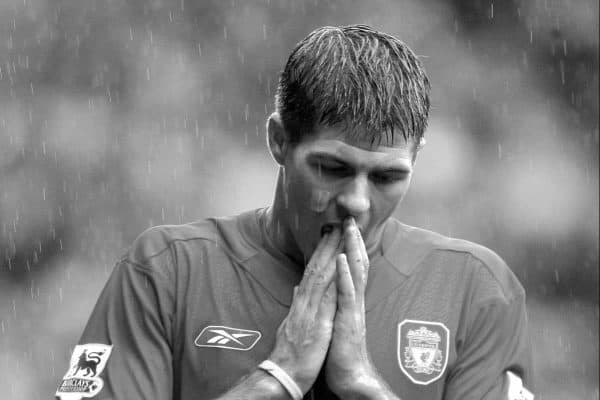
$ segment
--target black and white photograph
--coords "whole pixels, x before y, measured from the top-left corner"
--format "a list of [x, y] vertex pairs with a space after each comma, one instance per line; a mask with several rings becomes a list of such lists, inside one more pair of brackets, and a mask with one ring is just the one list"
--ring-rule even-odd
[[600, 400], [599, 372], [599, 5], [597, 0], [0, 0], [0, 398], [10, 400]]

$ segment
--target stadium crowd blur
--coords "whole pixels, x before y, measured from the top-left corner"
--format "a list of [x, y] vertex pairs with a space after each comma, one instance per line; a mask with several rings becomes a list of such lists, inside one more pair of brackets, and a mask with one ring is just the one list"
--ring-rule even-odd
[[404, 222], [480, 243], [493, 249], [505, 259], [526, 287], [539, 399], [598, 399], [598, 1], [521, 0], [504, 1], [379, 0], [366, 2], [311, 0], [196, 1], [182, 0], [4, 0], [0, 4], [0, 385], [4, 399], [45, 399], [52, 396], [93, 305], [115, 262], [139, 233], [152, 225], [182, 223], [214, 215], [225, 215], [270, 204], [276, 169], [264, 145], [265, 120], [271, 111], [278, 73], [294, 44], [317, 26], [365, 23], [400, 37], [421, 56], [432, 82], [432, 117], [411, 190], [396, 214]]

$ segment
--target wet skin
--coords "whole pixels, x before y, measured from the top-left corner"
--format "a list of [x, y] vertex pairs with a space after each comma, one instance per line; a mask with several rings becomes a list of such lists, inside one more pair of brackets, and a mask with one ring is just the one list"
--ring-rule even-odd
[[317, 130], [314, 134], [287, 150], [282, 165], [285, 177], [282, 188], [285, 195], [285, 207], [282, 207], [278, 217], [286, 228], [279, 244], [290, 253], [308, 260], [316, 248], [324, 230], [329, 230], [328, 226], [341, 227], [345, 218], [353, 216], [364, 239], [368, 253], [372, 256], [379, 246], [385, 221], [390, 217], [408, 190], [412, 176], [416, 146], [412, 140], [406, 141], [396, 136], [394, 144], [372, 144], [352, 138], [337, 128], [326, 127]]
[[378, 397], [395, 398], [370, 361], [366, 345], [364, 300], [370, 260], [380, 245], [384, 225], [406, 193], [410, 185], [416, 151], [415, 143], [396, 137], [394, 143], [371, 144], [354, 138], [342, 130], [330, 127], [320, 128], [299, 143], [293, 145], [275, 113], [269, 120], [268, 131], [269, 148], [280, 170], [273, 206], [267, 212], [268, 231], [272, 244], [297, 263], [305, 271], [303, 277], [296, 289], [289, 313], [278, 329], [276, 343], [270, 358], [288, 372], [305, 393], [314, 381], [327, 355], [325, 368], [327, 384], [341, 398], [373, 398]]

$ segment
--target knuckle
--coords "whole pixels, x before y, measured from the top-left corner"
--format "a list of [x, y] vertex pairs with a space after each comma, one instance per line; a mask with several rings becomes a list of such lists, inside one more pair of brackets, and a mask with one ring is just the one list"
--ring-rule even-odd
[[314, 265], [311, 265], [307, 266], [304, 272], [303, 279], [305, 281], [310, 279], [314, 276], [315, 272], [315, 267]]
[[325, 278], [324, 274], [318, 274], [315, 279], [315, 286], [323, 286], [326, 282], [326, 276]]

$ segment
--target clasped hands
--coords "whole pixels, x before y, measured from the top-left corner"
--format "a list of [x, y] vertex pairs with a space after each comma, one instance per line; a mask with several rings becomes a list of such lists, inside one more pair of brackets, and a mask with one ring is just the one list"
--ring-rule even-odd
[[276, 363], [294, 379], [304, 394], [310, 389], [324, 364], [327, 385], [340, 398], [364, 397], [365, 393], [376, 392], [381, 382], [369, 358], [366, 341], [365, 312], [365, 291], [369, 267], [368, 255], [360, 232], [353, 218], [349, 217], [344, 222], [343, 228], [336, 228], [323, 236], [306, 267], [303, 278], [294, 291], [294, 296], [289, 313], [278, 329], [275, 346], [269, 358]]

